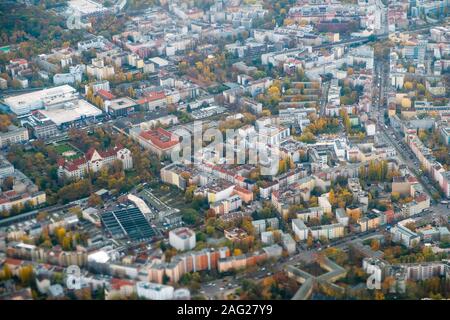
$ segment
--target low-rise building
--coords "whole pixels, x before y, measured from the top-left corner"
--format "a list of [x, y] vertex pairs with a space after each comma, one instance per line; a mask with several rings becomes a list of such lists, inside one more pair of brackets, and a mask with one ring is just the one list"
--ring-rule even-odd
[[137, 105], [137, 104], [133, 99], [126, 97], [121, 97], [123, 98], [119, 98], [108, 101], [105, 101], [105, 111], [110, 114], [114, 116], [125, 116], [129, 114], [134, 112]]
[[228, 229], [224, 230], [224, 234], [225, 238], [234, 242], [238, 242], [247, 240], [249, 238], [248, 234], [245, 230], [238, 228], [230, 228], [232, 229]]

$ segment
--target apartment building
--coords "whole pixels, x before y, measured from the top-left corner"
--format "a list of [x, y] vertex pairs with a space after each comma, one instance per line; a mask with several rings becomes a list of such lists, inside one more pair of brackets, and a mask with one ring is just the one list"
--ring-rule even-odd
[[196, 244], [196, 237], [195, 232], [188, 228], [184, 227], [180, 228], [178, 228], [170, 231], [169, 234], [169, 242], [171, 246], [180, 251], [193, 250]]
[[18, 143], [27, 141], [29, 140], [29, 136], [27, 128], [14, 126], [15, 125], [10, 125], [7, 131], [5, 132], [0, 132], [0, 148], [3, 148], [5, 146]]

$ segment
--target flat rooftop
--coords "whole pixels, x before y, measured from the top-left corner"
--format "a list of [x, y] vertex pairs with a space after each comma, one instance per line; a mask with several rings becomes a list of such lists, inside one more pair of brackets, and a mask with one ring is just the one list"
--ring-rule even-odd
[[121, 98], [115, 99], [111, 101], [111, 103], [109, 107], [110, 108], [114, 110], [119, 110], [128, 108], [133, 107], [137, 104], [135, 101], [127, 97], [123, 97]]
[[50, 96], [61, 95], [76, 92], [74, 88], [68, 85], [63, 85], [61, 86], [55, 87], [47, 89], [40, 90], [24, 94], [9, 97], [4, 99], [5, 103], [12, 109], [17, 108], [21, 108], [21, 107], [35, 103], [37, 101], [41, 101], [45, 98]]
[[107, 10], [107, 8], [103, 7], [103, 5], [94, 1], [90, 0], [72, 0], [68, 2], [68, 5], [72, 8], [79, 11], [82, 15], [86, 15]]
[[52, 121], [58, 126], [63, 124], [68, 123], [79, 120], [84, 117], [90, 117], [102, 115], [102, 111], [88, 102], [81, 99], [74, 103], [69, 103], [64, 107], [59, 108], [50, 110], [40, 110], [39, 112], [48, 118]]
[[180, 228], [170, 231], [172, 232], [177, 236], [182, 239], [187, 239], [194, 235], [193, 231], [187, 228]]

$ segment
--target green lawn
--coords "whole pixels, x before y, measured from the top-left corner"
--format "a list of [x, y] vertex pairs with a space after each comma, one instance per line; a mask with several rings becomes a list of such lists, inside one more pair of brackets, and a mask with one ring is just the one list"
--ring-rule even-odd
[[82, 156], [83, 155], [72, 146], [68, 143], [61, 143], [63, 144], [58, 144], [54, 146], [55, 150], [58, 154], [62, 156], [68, 160], [72, 160], [78, 158]]

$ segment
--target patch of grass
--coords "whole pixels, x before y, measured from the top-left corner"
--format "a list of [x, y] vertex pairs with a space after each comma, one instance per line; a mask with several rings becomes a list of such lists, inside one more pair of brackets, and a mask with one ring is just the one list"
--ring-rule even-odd
[[71, 145], [68, 143], [64, 143], [54, 146], [55, 151], [60, 155], [64, 157], [64, 158], [68, 160], [72, 160], [78, 158], [82, 156], [82, 154], [78, 151]]

